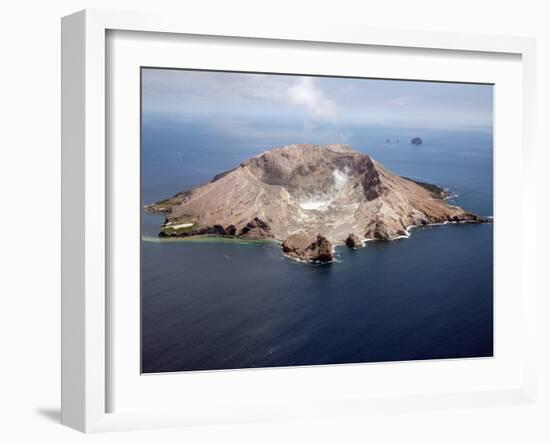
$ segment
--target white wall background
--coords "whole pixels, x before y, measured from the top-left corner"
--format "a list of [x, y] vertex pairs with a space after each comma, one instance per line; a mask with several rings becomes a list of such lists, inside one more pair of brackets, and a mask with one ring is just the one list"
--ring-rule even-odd
[[542, 231], [550, 213], [546, 204], [550, 189], [546, 177], [549, 159], [546, 128], [550, 119], [550, 39], [549, 12], [544, 1], [528, 0], [514, 2], [467, 0], [451, 2], [424, 0], [359, 1], [341, 0], [331, 2], [287, 0], [270, 1], [234, 0], [173, 1], [165, 0], [57, 0], [51, 1], [13, 0], [0, 5], [0, 200], [2, 204], [0, 258], [0, 439], [7, 441], [38, 440], [74, 441], [90, 437], [97, 441], [204, 440], [214, 441], [247, 440], [372, 440], [467, 441], [471, 440], [528, 441], [550, 440], [550, 328], [546, 321], [550, 304], [543, 296], [540, 306], [540, 400], [536, 406], [430, 412], [409, 414], [369, 416], [363, 419], [343, 419], [321, 422], [298, 422], [109, 434], [87, 436], [59, 426], [60, 283], [60, 17], [83, 8], [168, 11], [172, 13], [227, 16], [227, 20], [315, 21], [321, 25], [335, 23], [381, 27], [532, 36], [538, 38], [539, 216], [538, 232], [533, 230], [539, 241], [539, 268], [541, 292], [550, 295], [550, 286], [542, 278], [546, 273], [549, 244]]

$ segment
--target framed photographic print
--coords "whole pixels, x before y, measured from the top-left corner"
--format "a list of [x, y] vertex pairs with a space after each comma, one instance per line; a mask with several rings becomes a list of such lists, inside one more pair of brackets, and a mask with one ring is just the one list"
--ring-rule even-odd
[[493, 84], [481, 84], [170, 69], [145, 67], [141, 71], [141, 170], [142, 218], [141, 269], [142, 373], [450, 358], [493, 356]]
[[448, 407], [480, 406], [531, 402], [535, 391], [533, 342], [536, 290], [534, 283], [534, 240], [525, 233], [534, 210], [529, 171], [533, 161], [534, 42], [530, 39], [340, 28], [274, 28], [211, 23], [101, 11], [84, 11], [63, 19], [63, 423], [83, 431], [172, 426]]

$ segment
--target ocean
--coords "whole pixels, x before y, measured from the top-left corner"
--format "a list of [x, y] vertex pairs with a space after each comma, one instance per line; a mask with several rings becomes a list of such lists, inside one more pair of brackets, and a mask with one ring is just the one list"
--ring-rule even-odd
[[[321, 265], [300, 264], [283, 256], [277, 244], [225, 240], [170, 241], [156, 238], [163, 217], [142, 212], [142, 284], [142, 373], [290, 366], [493, 356], [493, 225], [444, 225], [412, 230], [410, 238], [388, 242], [369, 242], [360, 251], [337, 246], [335, 263]], [[254, 131], [221, 128], [189, 121], [145, 120], [142, 127], [141, 204], [148, 204], [210, 180], [216, 173], [233, 168], [247, 158], [271, 148], [293, 143], [347, 143], [354, 149], [368, 154], [395, 174], [447, 187], [455, 194], [450, 202], [482, 216], [493, 216], [493, 134], [468, 128], [459, 131], [374, 127], [331, 128], [327, 131], [258, 122]], [[419, 135], [425, 143], [414, 147], [409, 140]]]

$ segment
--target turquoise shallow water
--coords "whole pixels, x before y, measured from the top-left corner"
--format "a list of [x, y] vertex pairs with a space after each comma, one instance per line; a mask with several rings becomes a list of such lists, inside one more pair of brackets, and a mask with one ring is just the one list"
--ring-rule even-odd
[[[337, 261], [329, 265], [304, 265], [285, 258], [276, 244], [266, 243], [239, 244], [216, 241], [142, 241], [142, 370], [147, 373], [187, 370], [198, 370], [488, 356], [493, 355], [493, 225], [447, 225], [414, 230], [410, 238], [391, 242], [372, 242], [357, 252], [343, 247], [337, 247]], [[342, 140], [337, 137], [329, 142], [346, 141], [356, 149], [368, 153], [394, 173], [448, 187], [458, 195], [452, 202], [486, 217], [492, 215], [492, 135], [476, 132], [423, 131], [424, 146], [412, 146], [406, 142], [417, 133], [408, 129], [356, 128]], [[153, 122], [143, 130], [142, 163], [142, 204], [149, 203], [210, 179], [214, 175], [267, 148], [294, 142], [322, 140], [291, 140], [275, 135], [260, 140], [245, 136], [229, 137], [200, 126]], [[142, 232], [144, 237], [155, 237], [162, 219], [143, 213]]]

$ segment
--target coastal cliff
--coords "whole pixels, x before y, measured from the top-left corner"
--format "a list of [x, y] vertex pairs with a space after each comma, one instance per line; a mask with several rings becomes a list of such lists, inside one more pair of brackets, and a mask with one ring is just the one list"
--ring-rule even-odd
[[245, 161], [235, 168], [217, 175], [210, 182], [145, 207], [149, 212], [165, 214], [165, 222], [158, 236], [165, 237], [178, 237], [210, 235], [281, 241], [284, 254], [305, 261], [329, 262], [333, 259], [332, 245], [345, 244], [353, 248], [360, 248], [364, 240], [393, 240], [408, 235], [408, 227], [447, 222], [464, 223], [480, 223], [488, 221], [444, 201], [448, 193], [438, 186], [394, 175], [369, 156], [351, 149], [345, 145], [286, 145], [267, 151]]

